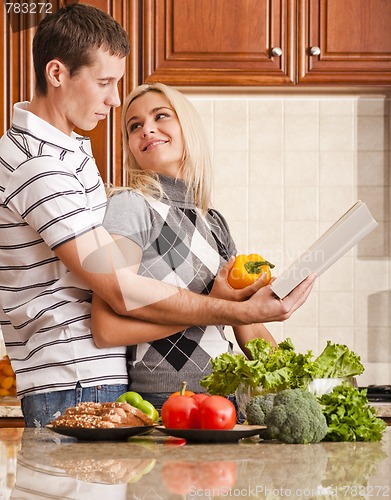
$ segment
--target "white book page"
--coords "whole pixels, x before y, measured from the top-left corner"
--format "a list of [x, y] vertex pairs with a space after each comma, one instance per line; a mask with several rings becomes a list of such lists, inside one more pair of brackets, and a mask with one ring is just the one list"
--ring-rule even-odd
[[287, 295], [310, 274], [315, 273], [318, 277], [343, 255], [378, 226], [377, 222], [373, 217], [365, 203], [359, 200], [339, 219], [284, 272], [272, 283], [271, 287], [274, 293], [281, 299]]

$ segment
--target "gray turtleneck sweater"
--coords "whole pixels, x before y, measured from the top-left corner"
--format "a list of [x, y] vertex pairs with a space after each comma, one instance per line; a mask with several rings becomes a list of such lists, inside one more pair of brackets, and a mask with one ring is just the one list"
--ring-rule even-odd
[[[189, 200], [187, 185], [184, 181], [165, 176], [159, 176], [165, 195], [160, 201], [131, 190], [124, 190], [109, 198], [104, 225], [109, 232], [129, 238], [141, 248], [143, 253], [139, 274], [160, 280], [199, 293], [207, 294], [212, 288], [214, 277], [230, 256], [236, 254], [236, 249], [225, 220], [217, 211], [210, 209], [206, 215], [196, 208], [192, 199]], [[223, 326], [200, 326], [192, 327], [161, 340], [128, 346], [128, 371], [130, 389], [139, 392], [175, 392], [185, 379], [188, 383], [188, 389], [197, 392], [206, 390], [199, 385], [199, 380], [211, 371], [210, 358], [230, 350], [230, 346], [224, 335]], [[178, 310], [179, 320], [186, 325], [186, 317], [181, 318]]]

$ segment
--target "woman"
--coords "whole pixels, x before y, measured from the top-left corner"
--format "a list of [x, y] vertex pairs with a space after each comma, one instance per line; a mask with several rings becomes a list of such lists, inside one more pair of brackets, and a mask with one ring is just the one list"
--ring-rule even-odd
[[[152, 85], [141, 85], [130, 93], [123, 106], [122, 125], [125, 164], [129, 178], [129, 187], [110, 190], [104, 226], [113, 236], [139, 274], [168, 282], [195, 292], [226, 298], [236, 292], [227, 284], [224, 273], [231, 267], [236, 249], [225, 220], [217, 211], [210, 208], [211, 184], [211, 165], [209, 145], [200, 117], [188, 99], [179, 92], [162, 84], [157, 83]], [[187, 381], [189, 390], [204, 392], [198, 381], [210, 372], [210, 358], [232, 349], [221, 325], [186, 328], [186, 318], [181, 327], [163, 324], [158, 325], [117, 316], [99, 297], [93, 296], [92, 329], [95, 341], [99, 347], [107, 346], [128, 345], [128, 369], [130, 389], [138, 392], [159, 409], [170, 394], [179, 389], [181, 382]], [[248, 339], [262, 336], [275, 344], [273, 337], [262, 324], [234, 327], [235, 336], [241, 349]], [[223, 265], [223, 271], [216, 276]]]

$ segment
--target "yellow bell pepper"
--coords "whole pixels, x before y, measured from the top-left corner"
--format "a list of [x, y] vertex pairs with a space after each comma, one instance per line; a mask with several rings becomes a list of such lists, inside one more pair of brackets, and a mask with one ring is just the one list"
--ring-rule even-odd
[[253, 253], [248, 255], [244, 254], [238, 255], [228, 275], [228, 282], [232, 288], [237, 289], [243, 288], [252, 284], [261, 277], [263, 273], [266, 273], [265, 285], [269, 283], [271, 279], [271, 270], [275, 266], [258, 254]]

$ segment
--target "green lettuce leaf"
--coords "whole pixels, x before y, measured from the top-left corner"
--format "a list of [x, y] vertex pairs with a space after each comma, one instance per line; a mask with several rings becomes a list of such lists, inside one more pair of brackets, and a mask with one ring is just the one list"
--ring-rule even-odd
[[309, 374], [310, 378], [349, 378], [363, 373], [364, 369], [359, 356], [350, 350], [346, 345], [340, 344], [333, 344], [329, 341], [327, 341], [327, 345], [323, 351], [315, 360], [309, 368]]
[[305, 355], [295, 353], [294, 347], [290, 338], [282, 342], [276, 347], [264, 339], [258, 338], [245, 343], [251, 354], [252, 360], [247, 359], [243, 354], [233, 354], [225, 353], [211, 360], [212, 370], [211, 374], [201, 379], [200, 384], [211, 394], [228, 395], [234, 393], [242, 381], [254, 388], [260, 386], [267, 390], [274, 391], [292, 387], [303, 387], [303, 378], [307, 375], [313, 352], [309, 351]]
[[364, 369], [359, 357], [346, 346], [339, 344], [332, 344], [329, 340], [324, 350], [314, 361], [311, 349], [303, 354], [295, 352], [294, 344], [289, 338], [280, 343], [275, 347], [269, 342], [260, 338], [250, 340], [246, 344], [246, 348], [250, 351], [252, 359], [248, 359], [244, 354], [235, 354], [225, 353], [211, 360], [212, 373], [201, 379], [200, 383], [209, 393], [227, 396], [234, 393], [242, 382], [253, 388], [261, 386], [268, 391], [277, 391], [288, 388], [305, 388], [313, 378], [348, 378], [362, 373]]

